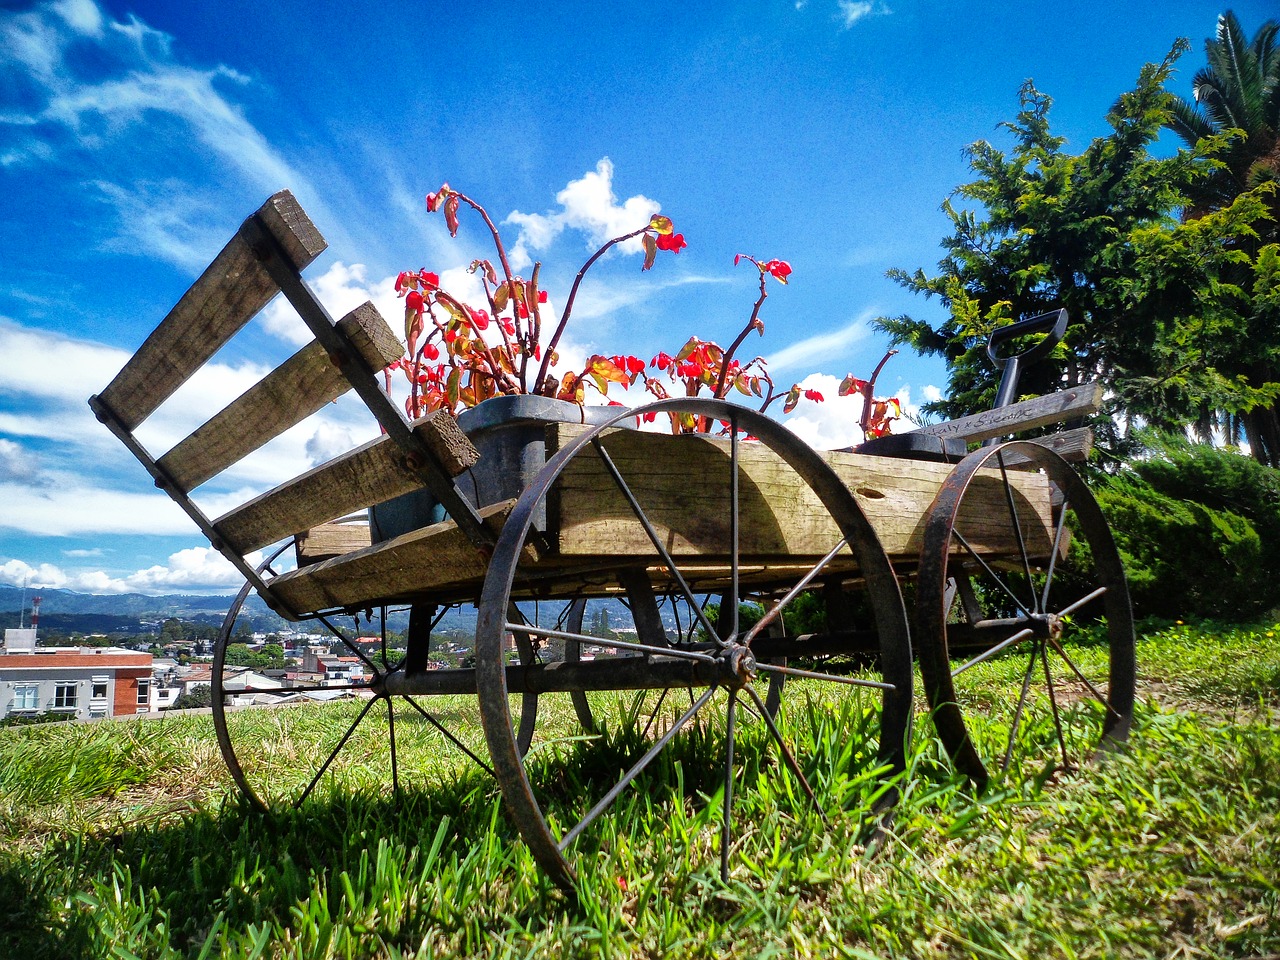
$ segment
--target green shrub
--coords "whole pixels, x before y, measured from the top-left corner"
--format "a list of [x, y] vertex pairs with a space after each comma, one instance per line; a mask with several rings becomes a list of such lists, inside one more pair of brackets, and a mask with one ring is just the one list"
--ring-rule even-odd
[[1175, 619], [1225, 618], [1238, 621], [1258, 617], [1280, 605], [1280, 472], [1230, 450], [1165, 440], [1156, 445], [1151, 457], [1133, 462], [1119, 474], [1106, 478], [1094, 491], [1110, 523], [1126, 567], [1136, 615]]

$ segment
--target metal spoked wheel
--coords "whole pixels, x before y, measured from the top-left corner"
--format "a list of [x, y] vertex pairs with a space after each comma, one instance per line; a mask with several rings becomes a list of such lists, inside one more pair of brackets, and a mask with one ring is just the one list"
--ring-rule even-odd
[[958, 768], [983, 790], [991, 777], [1007, 773], [1044, 780], [1075, 769], [1099, 749], [1125, 740], [1132, 720], [1135, 682], [1134, 627], [1124, 570], [1105, 519], [1085, 484], [1062, 458], [1036, 443], [1015, 441], [974, 451], [953, 470], [928, 512], [920, 559], [915, 638], [925, 690], [941, 742]]
[[[680, 399], [657, 402], [638, 412], [720, 421], [727, 435], [718, 443], [700, 434], [669, 441], [689, 444], [665, 469], [688, 479], [682, 503], [670, 503], [646, 488], [656, 465], [633, 444], [646, 442], [638, 431], [609, 429], [637, 414], [624, 414], [579, 436], [562, 447], [526, 489], [502, 530], [482, 592], [477, 633], [477, 683], [485, 735], [505, 802], [536, 859], [558, 885], [571, 891], [575, 876], [570, 849], [685, 732], [705, 734], [724, 747], [719, 772], [721, 873], [727, 877], [734, 834], [735, 749], [746, 725], [753, 724], [780, 759], [779, 775], [795, 777], [810, 809], [819, 805], [796, 753], [773, 720], [767, 700], [768, 678], [777, 675], [869, 689], [880, 711], [878, 757], [901, 769], [911, 717], [911, 655], [904, 607], [892, 566], [853, 497], [822, 459], [787, 429], [759, 414], [721, 401]], [[645, 571], [645, 585], [628, 588], [637, 629], [635, 641], [612, 640], [617, 656], [604, 662], [565, 663], [561, 675], [519, 678], [504, 664], [503, 651], [512, 633], [529, 632], [572, 648], [599, 644], [599, 638], [507, 619], [511, 598], [557, 593], [563, 585], [590, 581], [589, 565], [563, 556], [582, 531], [559, 530], [563, 579], [535, 558], [537, 545], [546, 541], [532, 526], [549, 498], [561, 507], [560, 523], [567, 523], [564, 506], [577, 504], [576, 484], [593, 495], [585, 517], [606, 524], [615, 557], [599, 557], [600, 569], [613, 569], [616, 593], [618, 564]], [[551, 684], [583, 691], [667, 690], [672, 712], [659, 714], [616, 779], [567, 790], [563, 777], [544, 775], [538, 744], [522, 759], [507, 705], [512, 682]], [[753, 649], [799, 595], [836, 575], [860, 580], [871, 601], [878, 635], [878, 674], [874, 679], [762, 662]], [[770, 496], [800, 497], [805, 520], [819, 530], [822, 548], [800, 558], [788, 551]], [[748, 630], [739, 622], [737, 604], [723, 604], [720, 617], [707, 616], [702, 597], [769, 596], [771, 611]], [[681, 638], [661, 613], [665, 596], [675, 596], [696, 626]], [[636, 606], [646, 589], [653, 599]]]
[[[373, 637], [365, 639], [325, 618], [321, 623], [330, 636], [323, 642], [326, 679], [295, 685], [267, 667], [242, 664], [252, 628], [242, 610], [250, 589], [247, 583], [230, 607], [216, 644], [210, 680], [213, 718], [220, 750], [233, 779], [251, 805], [262, 810], [281, 805], [300, 806], [331, 783], [381, 796], [399, 796], [402, 790], [423, 785], [429, 769], [439, 770], [440, 754], [454, 751], [463, 765], [468, 760], [493, 773], [483, 756], [484, 745], [478, 733], [478, 712], [471, 697], [452, 696], [443, 709], [436, 698], [391, 692], [387, 686], [405, 671], [406, 651], [388, 648], [385, 608], [367, 625]], [[536, 698], [515, 698], [513, 716], [517, 731], [536, 708]], [[424, 647], [418, 654], [420, 670], [437, 667]]]

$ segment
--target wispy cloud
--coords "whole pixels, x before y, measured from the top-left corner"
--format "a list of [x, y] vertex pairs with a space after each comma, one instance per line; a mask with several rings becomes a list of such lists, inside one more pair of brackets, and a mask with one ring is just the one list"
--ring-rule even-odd
[[770, 371], [775, 373], [817, 363], [827, 364], [847, 349], [870, 335], [868, 321], [875, 312], [867, 310], [857, 319], [841, 329], [819, 333], [797, 341], [767, 357]]
[[[65, 0], [25, 11], [0, 13], [0, 82], [14, 92], [9, 108], [0, 117], [0, 129], [7, 129], [6, 145], [0, 151], [0, 165], [13, 169], [57, 162], [67, 165], [92, 194], [117, 212], [118, 233], [104, 247], [155, 256], [188, 269], [208, 261], [225, 240], [227, 217], [223, 209], [229, 183], [263, 198], [286, 185], [303, 197], [312, 214], [331, 224], [307, 179], [250, 121], [237, 97], [253, 90], [248, 78], [227, 66], [196, 67], [176, 59], [170, 37], [132, 16], [121, 22], [108, 17], [92, 0]], [[220, 195], [209, 193], [208, 183], [219, 183]]]
[[849, 29], [867, 17], [888, 15], [892, 12], [886, 4], [869, 0], [838, 0], [837, 5], [838, 9], [837, 18], [841, 24], [843, 29]]

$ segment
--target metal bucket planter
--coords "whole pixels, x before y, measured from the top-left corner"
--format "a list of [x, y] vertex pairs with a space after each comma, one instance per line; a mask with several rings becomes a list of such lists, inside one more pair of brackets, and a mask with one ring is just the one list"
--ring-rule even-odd
[[[495, 397], [464, 411], [458, 417], [458, 423], [481, 454], [480, 460], [474, 468], [457, 478], [456, 484], [461, 495], [478, 507], [518, 497], [545, 463], [545, 427], [554, 423], [601, 423], [618, 414], [618, 407], [585, 406], [541, 396], [519, 395]], [[369, 513], [372, 542], [377, 543], [447, 519], [444, 508], [429, 490], [422, 489], [370, 507]]]

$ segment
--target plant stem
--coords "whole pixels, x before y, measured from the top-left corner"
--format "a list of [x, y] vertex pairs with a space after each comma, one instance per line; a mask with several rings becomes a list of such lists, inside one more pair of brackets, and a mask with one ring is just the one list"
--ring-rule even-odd
[[587, 260], [576, 275], [560, 319], [550, 341], [546, 347], [534, 386], [533, 394], [542, 394], [543, 385], [552, 357], [569, 320], [579, 287], [587, 271], [612, 246], [643, 234], [650, 228], [646, 226], [625, 235], [609, 240]]
[[864, 406], [860, 420], [860, 427], [864, 435], [864, 441], [870, 424], [872, 406], [872, 399], [876, 382], [881, 371], [889, 359], [897, 353], [898, 349], [890, 349], [883, 357], [875, 368], [865, 388], [864, 395]]
[[721, 361], [721, 368], [714, 396], [717, 399], [723, 399], [725, 390], [725, 382], [730, 362], [735, 352], [755, 326], [761, 308], [767, 296], [766, 285], [766, 274], [761, 270], [760, 275], [760, 293], [747, 324], [724, 354]]

